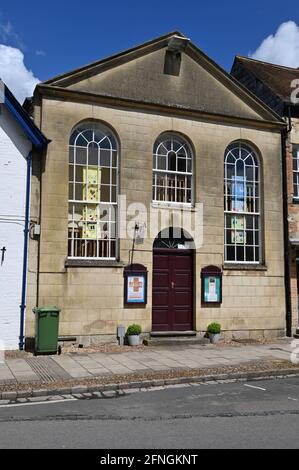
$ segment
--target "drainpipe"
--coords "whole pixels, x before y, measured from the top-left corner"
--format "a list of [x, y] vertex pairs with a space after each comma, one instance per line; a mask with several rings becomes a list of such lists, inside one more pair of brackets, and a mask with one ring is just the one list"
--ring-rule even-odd
[[20, 309], [20, 329], [19, 344], [19, 348], [22, 352], [24, 350], [25, 342], [24, 330], [25, 322], [26, 298], [27, 276], [28, 254], [29, 227], [30, 219], [29, 221], [30, 207], [30, 198], [31, 180], [32, 158], [32, 152], [30, 152], [27, 158], [27, 166], [26, 189], [25, 217], [24, 238], [23, 261], [22, 293]]
[[290, 256], [289, 233], [288, 210], [288, 197], [287, 174], [287, 149], [286, 145], [287, 139], [291, 129], [290, 109], [289, 108], [288, 125], [288, 129], [282, 129], [282, 173], [283, 195], [283, 218], [284, 240], [284, 261], [285, 275], [286, 317], [286, 334], [288, 337], [292, 337], [292, 313], [291, 292], [290, 269]]

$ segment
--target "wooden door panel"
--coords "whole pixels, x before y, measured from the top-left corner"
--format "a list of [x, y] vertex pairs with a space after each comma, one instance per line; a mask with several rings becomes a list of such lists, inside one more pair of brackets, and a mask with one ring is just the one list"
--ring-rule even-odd
[[177, 292], [177, 290], [174, 294], [174, 309], [180, 307], [184, 306], [186, 308], [190, 309], [190, 292]]
[[168, 310], [169, 299], [169, 295], [168, 291], [166, 292], [162, 292], [156, 291], [155, 297], [154, 295], [153, 298], [153, 306], [158, 308], [162, 307], [166, 307]]

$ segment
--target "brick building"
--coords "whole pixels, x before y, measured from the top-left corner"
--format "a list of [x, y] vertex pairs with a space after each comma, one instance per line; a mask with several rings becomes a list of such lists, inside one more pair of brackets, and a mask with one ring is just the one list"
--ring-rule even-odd
[[[286, 281], [288, 326], [289, 334], [297, 329], [298, 334], [298, 313], [299, 265], [299, 159], [299, 104], [298, 100], [299, 74], [299, 68], [286, 67], [237, 56], [234, 62], [231, 74], [249, 90], [281, 116], [286, 121], [287, 127], [282, 136], [283, 172], [285, 176], [285, 220], [286, 242], [285, 246], [286, 262]], [[297, 99], [297, 103], [292, 99], [292, 95]]]
[[[60, 335], [80, 337], [80, 341], [99, 340], [115, 337], [117, 326], [140, 322], [144, 333], [203, 334], [211, 320], [220, 322], [226, 337], [277, 337], [285, 334], [285, 302], [282, 210], [281, 133], [286, 124], [277, 113], [258, 100], [180, 33], [172, 33], [109, 58], [60, 76], [38, 85], [30, 105], [35, 122], [51, 141], [42, 159], [34, 158], [31, 206], [32, 213], [41, 225], [41, 236], [30, 240], [30, 277], [27, 302], [26, 335], [34, 336], [34, 316], [31, 312], [33, 306], [57, 305], [61, 310]], [[196, 221], [190, 229], [179, 216], [183, 213]], [[211, 273], [207, 283], [201, 281], [203, 273]], [[132, 264], [137, 273], [130, 277]], [[140, 274], [147, 271], [147, 279]]]

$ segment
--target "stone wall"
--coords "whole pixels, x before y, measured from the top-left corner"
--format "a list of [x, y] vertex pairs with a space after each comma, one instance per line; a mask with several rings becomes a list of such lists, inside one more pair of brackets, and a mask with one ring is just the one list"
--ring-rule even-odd
[[[148, 304], [146, 308], [125, 309], [123, 305], [123, 266], [65, 268], [67, 252], [68, 200], [68, 142], [72, 130], [80, 121], [92, 119], [103, 121], [114, 129], [120, 143], [120, 194], [127, 196], [127, 204], [142, 202], [148, 210], [159, 211], [152, 207], [152, 153], [155, 140], [164, 131], [174, 131], [186, 136], [191, 142], [195, 151], [195, 203], [203, 203], [203, 245], [197, 248], [195, 256], [194, 303], [194, 329], [203, 332], [210, 321], [219, 321], [228, 335], [248, 336], [281, 335], [285, 329], [285, 309], [281, 175], [281, 141], [279, 132], [268, 131], [181, 118], [122, 109], [59, 100], [43, 99], [42, 108], [42, 130], [51, 141], [42, 169], [42, 193], [39, 291], [38, 295], [39, 305], [56, 305], [62, 308], [60, 328], [60, 335], [114, 335], [118, 324], [127, 326], [133, 322], [141, 323], [144, 332], [151, 332], [152, 248], [156, 233], [147, 238], [143, 245], [139, 245], [134, 257], [134, 262], [146, 265], [149, 271]], [[212, 264], [222, 267], [224, 250], [223, 245], [224, 220], [223, 193], [223, 165], [225, 149], [232, 141], [240, 139], [252, 143], [260, 152], [262, 162], [264, 207], [263, 216], [265, 269], [224, 269], [222, 307], [201, 307], [201, 291], [200, 272], [203, 267]], [[32, 273], [28, 289], [26, 334], [31, 337], [34, 333], [34, 317], [30, 310], [37, 303], [36, 276]], [[132, 240], [126, 237], [120, 241], [120, 260], [124, 265], [128, 264]], [[32, 207], [37, 210], [39, 203], [39, 173], [36, 169], [32, 186]], [[37, 264], [37, 241], [30, 241], [30, 263], [33, 272]]]

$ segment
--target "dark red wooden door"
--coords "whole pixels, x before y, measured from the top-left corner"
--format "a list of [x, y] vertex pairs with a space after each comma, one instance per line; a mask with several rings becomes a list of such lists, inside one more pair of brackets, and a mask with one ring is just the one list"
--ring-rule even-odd
[[193, 329], [193, 261], [192, 252], [185, 250], [155, 250], [153, 264], [153, 296], [152, 300], [153, 304], [152, 311], [153, 318], [152, 323], [152, 331], [189, 331]]

